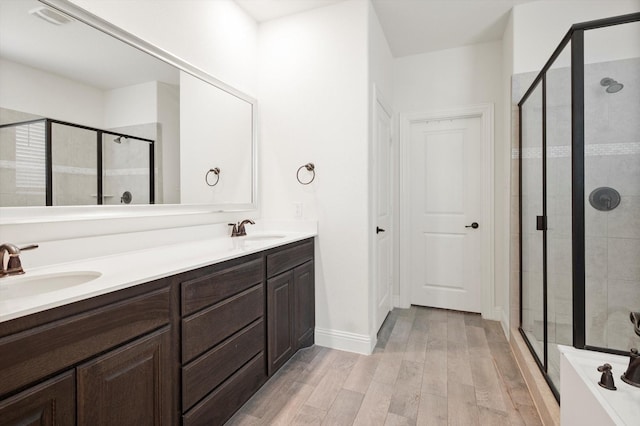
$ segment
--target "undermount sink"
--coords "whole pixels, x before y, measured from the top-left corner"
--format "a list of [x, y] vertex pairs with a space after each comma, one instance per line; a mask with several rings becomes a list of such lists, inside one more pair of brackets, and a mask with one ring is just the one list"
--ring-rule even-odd
[[0, 278], [0, 299], [10, 299], [27, 297], [69, 288], [87, 283], [98, 278], [102, 275], [100, 272], [92, 271], [76, 271], [72, 272], [66, 272], [37, 275], [34, 276], [24, 275], [13, 277]]
[[243, 237], [244, 242], [245, 241], [258, 241], [275, 240], [280, 239], [285, 237], [285, 235], [277, 234], [256, 234], [254, 235], [248, 235]]

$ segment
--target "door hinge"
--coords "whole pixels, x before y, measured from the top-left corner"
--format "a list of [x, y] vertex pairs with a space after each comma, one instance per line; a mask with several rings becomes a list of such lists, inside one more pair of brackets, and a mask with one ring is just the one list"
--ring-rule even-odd
[[536, 230], [543, 231], [547, 229], [547, 225], [546, 216], [536, 216]]

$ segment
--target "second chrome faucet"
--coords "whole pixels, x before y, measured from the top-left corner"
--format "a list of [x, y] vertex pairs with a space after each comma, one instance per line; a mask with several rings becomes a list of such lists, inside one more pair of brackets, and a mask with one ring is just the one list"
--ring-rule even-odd
[[249, 219], [246, 219], [242, 221], [237, 223], [238, 224], [232, 223], [230, 223], [227, 225], [232, 226], [232, 230], [231, 237], [234, 237], [247, 236], [245, 226], [247, 224], [255, 224], [255, 222]]

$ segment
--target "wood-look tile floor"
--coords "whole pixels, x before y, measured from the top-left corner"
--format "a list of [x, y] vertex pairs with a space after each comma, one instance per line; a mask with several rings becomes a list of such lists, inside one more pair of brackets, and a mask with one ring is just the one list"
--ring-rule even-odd
[[412, 306], [407, 310], [393, 309], [380, 331], [376, 348], [371, 357], [315, 346], [300, 351], [245, 404], [227, 424], [236, 425], [501, 425], [542, 425], [499, 323], [480, 319], [480, 315]]

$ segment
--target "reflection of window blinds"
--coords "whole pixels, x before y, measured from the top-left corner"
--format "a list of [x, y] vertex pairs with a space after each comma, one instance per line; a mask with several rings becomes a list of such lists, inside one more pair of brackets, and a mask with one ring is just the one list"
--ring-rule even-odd
[[44, 189], [46, 184], [45, 173], [45, 161], [46, 157], [45, 140], [45, 129], [44, 122], [29, 124], [16, 127], [16, 188], [33, 188]]

